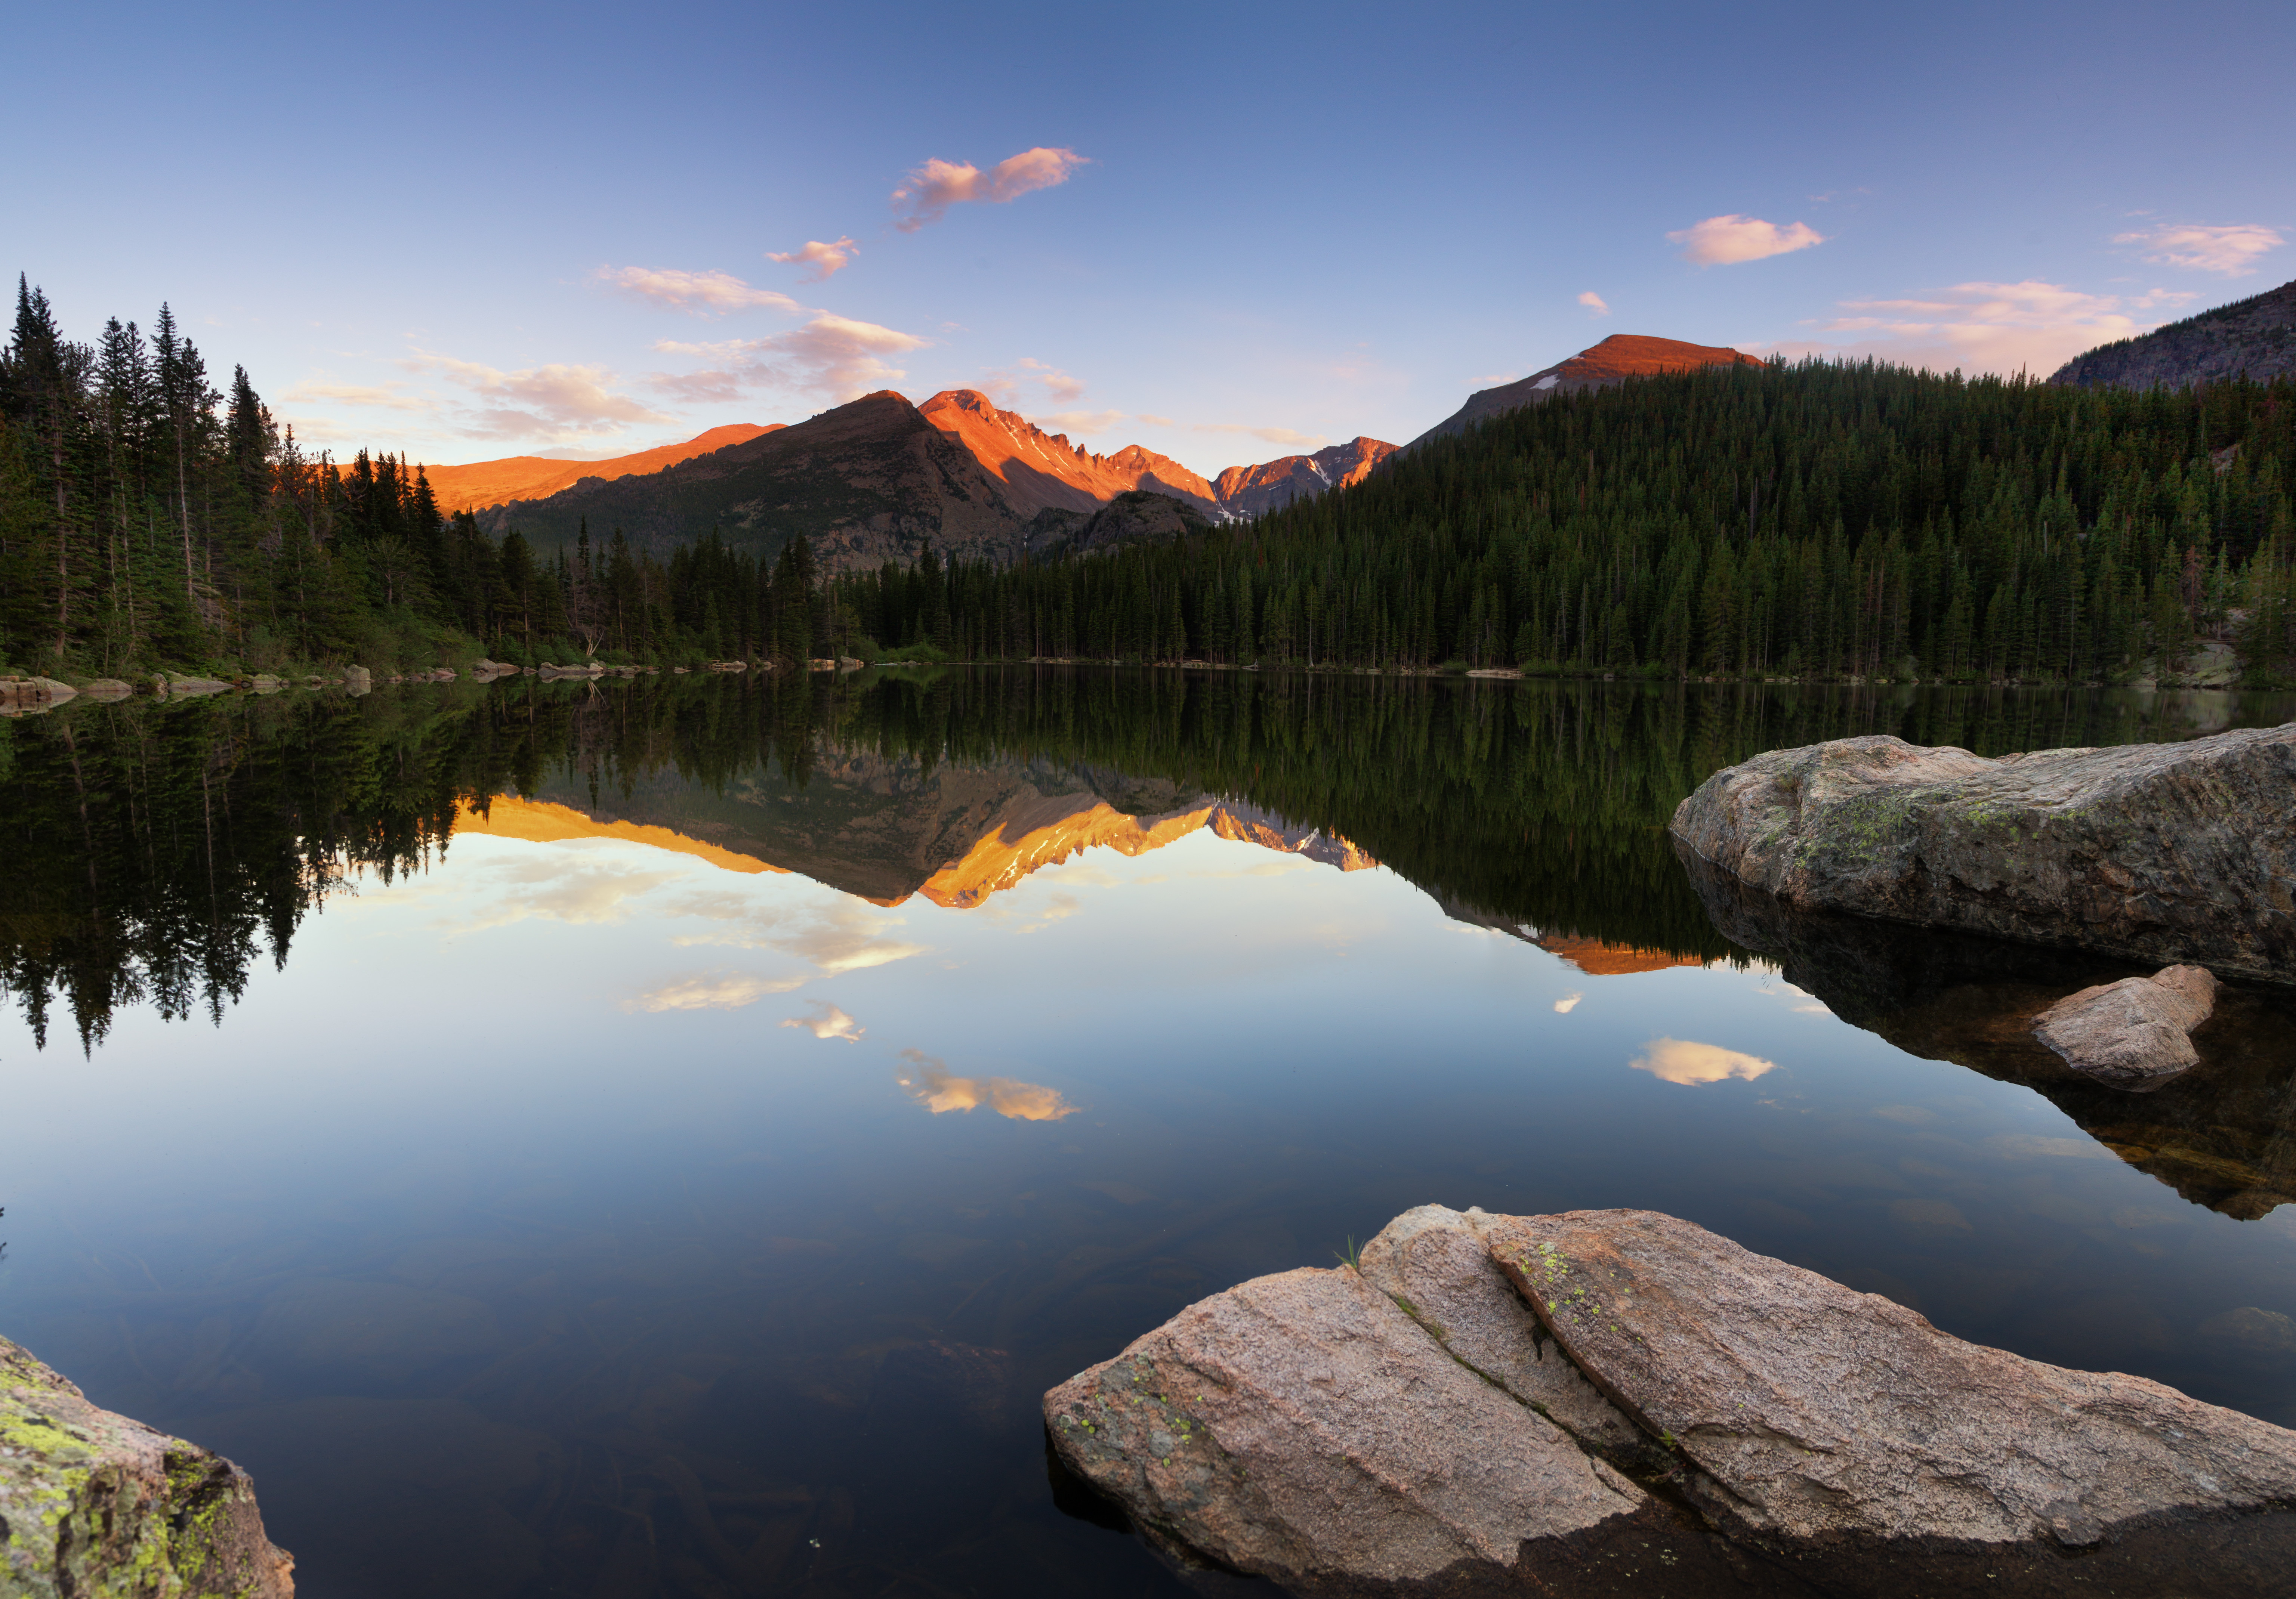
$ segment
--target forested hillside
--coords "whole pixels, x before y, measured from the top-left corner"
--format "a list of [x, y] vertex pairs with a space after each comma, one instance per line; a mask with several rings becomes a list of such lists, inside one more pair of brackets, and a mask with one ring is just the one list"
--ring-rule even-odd
[[2236, 642], [2253, 678], [2276, 681], [2296, 672], [2296, 612], [2291, 607], [2296, 381], [2139, 393], [1810, 362], [1778, 369], [1725, 368], [1649, 378], [1513, 412], [1394, 458], [1363, 483], [1232, 529], [1046, 565], [959, 566], [931, 580], [891, 568], [834, 582], [833, 592], [869, 635], [889, 644], [927, 638], [963, 657], [1043, 656], [1424, 668], [1447, 661], [1541, 671], [1973, 681], [2120, 681], [2177, 668], [2203, 638]]

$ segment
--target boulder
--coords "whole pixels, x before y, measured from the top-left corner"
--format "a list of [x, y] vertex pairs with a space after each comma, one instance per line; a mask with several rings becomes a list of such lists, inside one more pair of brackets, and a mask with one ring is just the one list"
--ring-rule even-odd
[[198, 696], [229, 692], [234, 685], [222, 680], [169, 673], [165, 679], [165, 691], [171, 695], [186, 695]]
[[245, 686], [254, 693], [259, 694], [269, 694], [277, 693], [285, 685], [279, 676], [265, 674], [257, 674], [248, 680]]
[[841, 673], [861, 670], [865, 663], [858, 659], [847, 656], [836, 657], [836, 668]]
[[813, 671], [833, 671], [837, 668], [834, 659], [810, 659], [808, 663], [809, 669]]
[[1471, 1590], [1479, 1578], [1570, 1594], [1579, 1574], [1638, 1565], [1641, 1591], [1661, 1595], [1709, 1593], [1719, 1571], [1700, 1533], [1667, 1505], [1578, 1446], [1566, 1431], [1458, 1361], [1365, 1277], [1344, 1268], [1299, 1270], [1256, 1280], [1207, 1300], [1046, 1396], [1044, 1411], [1058, 1456], [1072, 1472], [1123, 1505], [1149, 1540], [1185, 1565], [1212, 1562], [1311, 1595]]
[[120, 679], [105, 677], [93, 680], [80, 686], [79, 693], [95, 701], [114, 702], [132, 696], [135, 691], [132, 685]]
[[2134, 977], [2084, 988], [2057, 1002], [2035, 1019], [2034, 1035], [2070, 1065], [2102, 1081], [2129, 1087], [2150, 1087], [2184, 1072], [2200, 1059], [2188, 1034], [2212, 1014], [2218, 985], [2212, 975], [2200, 966], [2169, 966], [2150, 978]]
[[373, 688], [373, 676], [370, 669], [359, 665], [350, 665], [344, 668], [343, 685], [347, 692], [354, 696], [361, 696], [371, 693]]
[[2273, 1593], [2296, 1562], [2296, 1434], [2133, 1376], [2071, 1372], [1952, 1338], [1914, 1312], [1651, 1211], [1594, 1211], [1514, 1218], [1428, 1206], [1398, 1218], [1350, 1267], [1264, 1277], [1201, 1302], [1045, 1398], [1053, 1445], [1069, 1470], [1115, 1499], [1146, 1537], [1176, 1555], [1268, 1577], [1301, 1594], [1726, 1592], [1762, 1595]]
[[291, 1599], [292, 1559], [267, 1541], [250, 1479], [226, 1458], [92, 1405], [77, 1387], [7, 1339], [0, 1341], [0, 1592], [29, 1599], [65, 1599], [78, 1595], [232, 1595], [236, 1599]]
[[2192, 961], [2220, 972], [2291, 980], [2296, 962], [2296, 723], [2277, 728], [2234, 731], [2179, 743], [2045, 751], [1986, 759], [1958, 748], [1924, 749], [1883, 734], [1767, 753], [1713, 775], [1677, 809], [1670, 829], [1678, 845], [1749, 885], [1804, 909], [1829, 909], [2104, 952], [2155, 964]]

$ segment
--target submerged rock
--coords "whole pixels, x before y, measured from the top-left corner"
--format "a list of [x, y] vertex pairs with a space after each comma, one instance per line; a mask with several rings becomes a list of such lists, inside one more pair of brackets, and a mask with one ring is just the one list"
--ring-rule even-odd
[[1767, 753], [1713, 775], [1677, 808], [1670, 827], [1677, 844], [1748, 884], [1802, 909], [1828, 909], [2101, 951], [2153, 963], [2193, 961], [2218, 971], [2290, 981], [2296, 972], [2296, 723], [2278, 728], [2234, 731], [2179, 743], [2045, 751], [1987, 759], [1956, 748], [1927, 749], [1882, 734]]
[[235, 1599], [291, 1599], [292, 1557], [268, 1543], [249, 1477], [226, 1458], [95, 1406], [73, 1385], [14, 1343], [0, 1337], [0, 1592], [29, 1599], [70, 1599], [73, 1595], [232, 1596]]
[[1053, 1444], [1070, 1470], [1118, 1501], [1144, 1534], [1174, 1554], [1269, 1578], [1303, 1595], [1473, 1593], [2169, 1595], [2272, 1592], [2296, 1563], [2296, 1434], [2131, 1376], [2072, 1372], [1951, 1338], [1913, 1312], [1651, 1211], [1594, 1211], [1514, 1218], [1425, 1206], [1400, 1217], [1364, 1250], [1361, 1267], [1262, 1277], [1206, 1300], [1045, 1397]]
[[2188, 1035], [2212, 1014], [2218, 984], [2204, 968], [2177, 964], [2148, 978], [2134, 977], [2081, 989], [2054, 1004], [2035, 1020], [2035, 1036], [2076, 1070], [2116, 1086], [2142, 1088], [2165, 1081], [2196, 1065], [2199, 1056]]

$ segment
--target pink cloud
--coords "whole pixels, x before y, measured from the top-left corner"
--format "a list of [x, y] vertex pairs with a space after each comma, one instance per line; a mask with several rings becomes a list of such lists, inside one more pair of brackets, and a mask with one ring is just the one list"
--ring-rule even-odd
[[1577, 303], [1589, 309], [1597, 316], [1609, 316], [1611, 308], [1599, 294], [1590, 291], [1580, 293], [1577, 298]]
[[2096, 295], [2036, 279], [2013, 283], [1971, 282], [1913, 298], [1841, 302], [1841, 316], [1816, 323], [1817, 332], [1851, 335], [1839, 341], [1799, 341], [1763, 347], [1757, 352], [1850, 357], [1871, 355], [1895, 363], [1939, 370], [2046, 374], [2077, 354], [2103, 343], [2144, 332], [2158, 324], [2132, 314], [2174, 308], [2196, 298], [2189, 293], [2156, 290], [2136, 296]]
[[809, 268], [801, 282], [824, 282], [848, 265], [859, 250], [851, 237], [841, 237], [832, 242], [808, 241], [800, 250], [791, 252], [768, 252], [767, 258], [783, 264], [803, 264]]
[[1005, 160], [985, 173], [970, 163], [952, 163], [934, 158], [911, 172], [890, 199], [896, 210], [906, 213], [896, 224], [904, 232], [913, 232], [939, 219], [950, 205], [960, 203], [1007, 203], [1026, 193], [1064, 183], [1076, 168], [1090, 160], [1066, 148], [1036, 147]]
[[804, 308], [788, 296], [775, 291], [752, 288], [742, 280], [720, 271], [694, 272], [632, 266], [619, 269], [600, 268], [594, 276], [618, 291], [673, 308], [707, 314], [763, 307], [793, 313]]
[[657, 341], [655, 348], [665, 353], [701, 356], [721, 364], [715, 370], [683, 375], [659, 374], [651, 380], [657, 388], [676, 393], [687, 382], [706, 388], [714, 398], [724, 385], [788, 388], [843, 400], [894, 385], [906, 374], [886, 358], [928, 346], [929, 340], [887, 327], [820, 312], [800, 328], [757, 339], [712, 342]]
[[1748, 262], [1808, 248], [1824, 242], [1824, 237], [1800, 221], [1782, 227], [1767, 221], [1735, 214], [1709, 217], [1686, 229], [1667, 234], [1668, 241], [1685, 245], [1684, 258], [1701, 266]]
[[2144, 259], [2161, 264], [2234, 276], [2251, 274], [2259, 257], [2286, 242], [2278, 230], [2256, 225], [2165, 226], [2114, 235], [2113, 243], [2141, 246]]

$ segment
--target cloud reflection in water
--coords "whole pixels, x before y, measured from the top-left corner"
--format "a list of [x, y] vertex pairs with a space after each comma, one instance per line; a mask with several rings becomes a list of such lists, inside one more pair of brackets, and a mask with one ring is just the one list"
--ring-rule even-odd
[[1055, 1120], [1077, 1112], [1081, 1108], [1067, 1103], [1057, 1089], [1003, 1078], [968, 1078], [950, 1074], [944, 1062], [912, 1048], [900, 1053], [911, 1067], [897, 1081], [935, 1114], [953, 1111], [968, 1111], [984, 1105], [1008, 1118], [1035, 1121]]
[[1776, 1069], [1774, 1062], [1709, 1044], [1663, 1037], [1646, 1043], [1645, 1053], [1628, 1062], [1633, 1069], [1649, 1072], [1666, 1081], [1685, 1085], [1705, 1085], [1734, 1078], [1751, 1080]]

